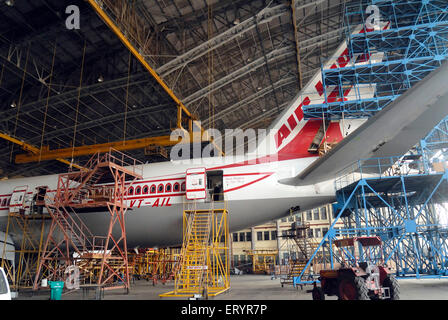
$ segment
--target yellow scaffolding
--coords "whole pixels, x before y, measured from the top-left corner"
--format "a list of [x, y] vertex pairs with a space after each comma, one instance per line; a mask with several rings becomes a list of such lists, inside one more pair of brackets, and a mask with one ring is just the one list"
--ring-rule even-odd
[[164, 283], [169, 280], [173, 280], [176, 266], [179, 261], [180, 252], [180, 248], [164, 248], [154, 249], [150, 248], [145, 250], [142, 252], [129, 254], [129, 262], [132, 267], [132, 271], [131, 273], [135, 278], [140, 279], [152, 280], [154, 285], [160, 280]]
[[[47, 214], [39, 214], [35, 213], [25, 214], [9, 212], [3, 247], [2, 263], [1, 266], [4, 270], [11, 284], [11, 288], [15, 290], [28, 288], [32, 287], [39, 264], [39, 260], [43, 245], [43, 237], [45, 229], [45, 221], [52, 218]], [[14, 250], [7, 250], [7, 240], [8, 236], [19, 241], [15, 245]], [[13, 252], [17, 264], [11, 262], [7, 259], [5, 259], [8, 252]], [[44, 272], [40, 277], [39, 281], [47, 276]]]
[[[210, 208], [197, 208], [195, 203], [189, 205], [193, 207], [183, 211], [183, 243], [178, 268], [175, 277], [175, 290], [159, 295], [162, 297], [190, 297], [198, 294], [204, 297], [215, 296], [227, 291], [230, 287], [229, 246], [229, 234], [228, 213], [225, 202], [219, 202], [216, 201], [203, 205]], [[224, 207], [216, 208], [218, 203]]]
[[253, 273], [258, 274], [269, 274], [275, 271], [276, 260], [278, 255], [278, 250], [274, 250], [268, 249], [264, 250], [260, 249], [258, 250], [244, 250], [248, 255], [252, 257], [252, 267]]

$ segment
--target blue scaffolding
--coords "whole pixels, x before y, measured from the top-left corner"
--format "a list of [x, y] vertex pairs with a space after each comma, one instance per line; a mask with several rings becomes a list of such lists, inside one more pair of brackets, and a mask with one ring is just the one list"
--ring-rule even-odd
[[[328, 119], [344, 119], [370, 117], [388, 105], [431, 72], [440, 66], [448, 56], [448, 2], [444, 0], [393, 0], [356, 1], [346, 5], [345, 14], [345, 21], [347, 36], [347, 55], [335, 60], [338, 62], [328, 67], [329, 63], [323, 63], [321, 68], [323, 88], [324, 104], [312, 104], [303, 107], [305, 118], [322, 118], [322, 114]], [[377, 27], [369, 25], [372, 13], [370, 5], [375, 5], [381, 18], [374, 22]]]
[[[383, 244], [382, 248], [370, 248], [366, 250], [360, 250], [360, 260], [367, 259], [379, 263], [385, 263], [394, 270], [397, 277], [426, 278], [437, 278], [448, 276], [448, 219], [443, 225], [441, 212], [448, 216], [448, 154], [448, 117], [442, 121], [412, 150], [403, 156], [383, 158], [361, 159], [340, 172], [335, 184], [337, 203], [333, 204], [334, 221], [300, 275], [294, 279], [294, 285], [301, 285], [315, 281], [317, 274], [310, 281], [309, 270], [315, 257], [327, 253], [324, 261], [328, 261], [326, 268], [334, 268], [337, 263], [354, 261], [354, 252], [346, 249], [342, 255], [335, 253], [334, 241], [340, 238], [370, 236], [379, 236]], [[344, 227], [336, 230], [335, 225], [342, 220]]]

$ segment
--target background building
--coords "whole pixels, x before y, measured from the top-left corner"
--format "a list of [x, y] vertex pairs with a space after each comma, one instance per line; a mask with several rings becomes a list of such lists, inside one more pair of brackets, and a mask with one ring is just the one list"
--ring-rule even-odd
[[[308, 235], [311, 241], [316, 242], [320, 242], [322, 238], [328, 231], [333, 221], [333, 213], [331, 204], [322, 207], [300, 213], [292, 213], [288, 216], [278, 220], [235, 232], [231, 236], [231, 245], [232, 265], [236, 267], [240, 266], [243, 267], [248, 266], [252, 261], [249, 251], [270, 252], [277, 251], [276, 260], [276, 265], [286, 265], [290, 259], [295, 260], [297, 248], [294, 241], [286, 239], [286, 231], [290, 229], [293, 222], [309, 224]], [[335, 227], [340, 229], [343, 225], [343, 222], [338, 222]]]

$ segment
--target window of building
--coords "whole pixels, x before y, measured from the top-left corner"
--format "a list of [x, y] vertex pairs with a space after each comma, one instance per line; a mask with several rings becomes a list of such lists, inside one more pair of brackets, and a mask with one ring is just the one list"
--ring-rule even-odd
[[322, 231], [323, 235], [322, 233], [322, 236], [325, 236], [329, 230], [328, 228], [323, 228]]
[[308, 229], [308, 236], [309, 238], [313, 238], [313, 229], [309, 228], [311, 229]]
[[149, 189], [147, 185], [146, 184], [143, 188], [143, 194], [148, 194], [148, 189]]
[[237, 266], [238, 265], [239, 257], [238, 255], [234, 255], [233, 257], [234, 265]]
[[289, 216], [291, 217], [288, 217], [288, 222], [293, 222], [294, 221], [294, 217], [293, 216]]
[[328, 218], [327, 213], [327, 209], [326, 207], [322, 207], [321, 210], [321, 219], [323, 220], [327, 220]]
[[243, 232], [239, 233], [239, 240], [240, 242], [244, 242], [245, 240], [245, 234], [246, 233]]
[[286, 218], [282, 218], [281, 221], [282, 222], [287, 222], [287, 219]]
[[136, 195], [140, 195], [141, 193], [141, 188], [139, 185], [137, 188], [136, 186], [135, 193]]
[[158, 187], [157, 193], [158, 191], [158, 193], [162, 193], [164, 190], [164, 185], [163, 184], [159, 184]]
[[244, 255], [240, 255], [240, 262], [241, 264], [245, 264], [246, 262], [246, 256]]
[[321, 229], [319, 228], [315, 228], [314, 231], [315, 238], [320, 238], [321, 236]]
[[233, 242], [238, 242], [238, 233], [233, 233]]
[[174, 192], [178, 192], [180, 190], [180, 186], [179, 183], [175, 183], [173, 187], [173, 190]]
[[263, 240], [263, 233], [261, 232], [257, 232], [257, 240], [259, 241]]
[[171, 184], [169, 183], [167, 184], [166, 184], [165, 188], [165, 192], [171, 192]]
[[277, 238], [277, 231], [271, 231], [271, 240], [276, 240]]
[[311, 221], [312, 219], [312, 212], [311, 211], [307, 211], [306, 213], [306, 217], [307, 221]]
[[302, 219], [301, 215], [296, 215], [296, 221], [299, 222], [300, 225], [302, 223]]
[[287, 231], [286, 230], [282, 230], [282, 237], [286, 237], [287, 235]]
[[151, 185], [150, 189], [150, 193], [155, 193], [156, 191], [156, 186], [155, 185]]
[[318, 220], [320, 219], [319, 216], [319, 209], [314, 209], [313, 212], [313, 218], [314, 220]]
[[269, 238], [269, 234], [270, 232], [269, 231], [265, 231], [264, 234], [264, 240], [266, 241], [271, 240]]
[[246, 232], [246, 241], [252, 241], [252, 233], [250, 232]]
[[292, 261], [296, 260], [297, 256], [296, 258], [296, 252], [291, 252], [291, 259]]

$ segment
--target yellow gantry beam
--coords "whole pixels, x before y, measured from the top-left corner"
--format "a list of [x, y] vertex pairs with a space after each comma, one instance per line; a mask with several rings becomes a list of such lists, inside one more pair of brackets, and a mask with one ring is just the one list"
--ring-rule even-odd
[[303, 84], [301, 66], [300, 48], [298, 35], [296, 9], [296, 4], [295, 0], [292, 0], [291, 3], [292, 16], [294, 32], [294, 36], [296, 47], [296, 54], [298, 71], [300, 88], [301, 89], [303, 88]]
[[[164, 90], [174, 101], [178, 107], [177, 124], [178, 128], [181, 128], [181, 117], [183, 112], [191, 119], [195, 118], [188, 109], [182, 102], [174, 93], [157, 73], [149, 64], [142, 55], [126, 37], [120, 29], [97, 2], [96, 0], [87, 0], [87, 1], [108, 26], [119, 38], [128, 49], [149, 72], [156, 81], [161, 85]], [[213, 142], [212, 142], [218, 151], [223, 155], [224, 155], [223, 151]], [[203, 132], [203, 128], [200, 126], [201, 132]]]
[[168, 94], [176, 103], [179, 107], [180, 106], [187, 116], [192, 117], [192, 115], [190, 112], [177, 97], [174, 93], [160, 77], [139, 52], [131, 43], [122, 32], [115, 23], [111, 20], [107, 14], [98, 3], [94, 0], [86, 0], [94, 9], [97, 13], [109, 27], [119, 38], [140, 62], [150, 73], [154, 78], [163, 88]]
[[[28, 156], [36, 158], [35, 160], [28, 162], [35, 162], [39, 161], [39, 157], [40, 149], [34, 146], [3, 133], [0, 133], [0, 138], [1, 138], [14, 143], [20, 146], [22, 149], [31, 153], [30, 155], [26, 154], [22, 156]], [[56, 160], [79, 169], [83, 169], [84, 168], [76, 164], [74, 164], [62, 158], [56, 157], [51, 160]]]
[[125, 141], [120, 141], [101, 144], [89, 145], [51, 150], [43, 149], [40, 155], [37, 148], [37, 154], [20, 154], [16, 156], [15, 161], [17, 163], [24, 163], [35, 162], [41, 160], [51, 160], [61, 158], [68, 158], [89, 155], [98, 152], [102, 153], [107, 152], [112, 148], [121, 151], [140, 149], [153, 145], [170, 146], [177, 144], [178, 140], [171, 140], [169, 136], [160, 136], [158, 137], [144, 138]]
[[[51, 150], [47, 148], [40, 149], [5, 134], [0, 134], [0, 137], [19, 145], [30, 153], [17, 155], [15, 159], [15, 163], [26, 163], [49, 160], [57, 160], [66, 164], [82, 169], [82, 167], [73, 164], [62, 158], [73, 158], [93, 154], [97, 152], [107, 152], [112, 148], [121, 151], [140, 149], [153, 145], [166, 146], [173, 146], [179, 142], [171, 140], [169, 136], [164, 136], [145, 138], [126, 141], [120, 141], [108, 143], [83, 146]], [[180, 100], [149, 64], [102, 8], [95, 0], [87, 0], [87, 1], [108, 26], [119, 38], [128, 49], [149, 72], [153, 78], [157, 81], [178, 106], [177, 117], [177, 127], [182, 129], [182, 112], [188, 117], [188, 130], [191, 138], [196, 139], [198, 134], [203, 137], [202, 141], [211, 141], [218, 151], [224, 156], [223, 152], [204, 131], [204, 130], [188, 109]], [[193, 122], [200, 131], [193, 130]]]

